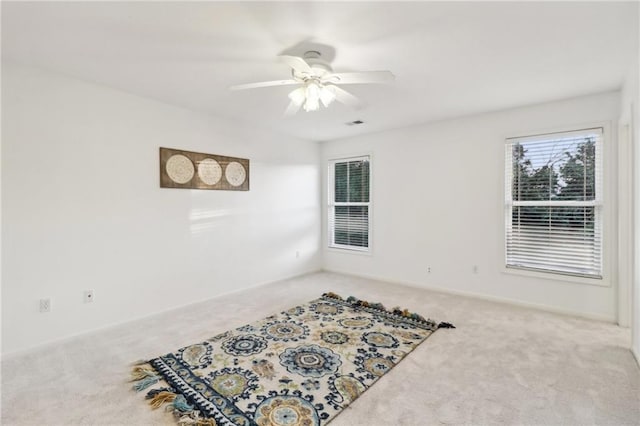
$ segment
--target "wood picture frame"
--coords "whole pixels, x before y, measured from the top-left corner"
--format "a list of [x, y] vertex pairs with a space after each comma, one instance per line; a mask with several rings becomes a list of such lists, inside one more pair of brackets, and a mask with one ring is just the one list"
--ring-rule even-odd
[[160, 147], [160, 188], [173, 188], [219, 190], [249, 191], [250, 173], [250, 159], [217, 155]]

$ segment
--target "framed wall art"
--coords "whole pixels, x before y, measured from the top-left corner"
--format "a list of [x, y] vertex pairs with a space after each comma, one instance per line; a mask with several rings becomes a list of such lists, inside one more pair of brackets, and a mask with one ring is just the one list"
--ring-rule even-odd
[[248, 191], [249, 189], [250, 163], [248, 159], [201, 153], [160, 147], [160, 186], [166, 188], [202, 189]]

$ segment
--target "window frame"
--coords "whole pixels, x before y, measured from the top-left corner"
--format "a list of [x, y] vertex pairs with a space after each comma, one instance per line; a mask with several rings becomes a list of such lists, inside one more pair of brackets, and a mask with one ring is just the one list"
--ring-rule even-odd
[[[504, 196], [502, 200], [503, 221], [503, 256], [502, 273], [506, 274], [557, 281], [591, 285], [599, 287], [611, 287], [609, 268], [612, 257], [612, 244], [615, 244], [611, 219], [611, 200], [615, 200], [615, 189], [611, 180], [611, 170], [616, 168], [611, 162], [615, 155], [615, 135], [612, 135], [610, 122], [593, 122], [580, 125], [533, 131], [520, 132], [516, 135], [503, 135], [503, 154], [505, 154], [503, 168], [503, 186]], [[591, 130], [597, 130], [601, 132], [599, 156], [595, 159], [600, 169], [599, 177], [600, 181], [598, 186], [600, 190], [596, 192], [596, 200], [590, 203], [599, 206], [601, 234], [601, 276], [592, 276], [583, 274], [524, 267], [507, 264], [508, 228], [511, 222], [512, 195], [509, 186], [513, 164], [510, 156], [506, 155], [507, 147], [515, 140], [542, 139], [546, 136], [551, 138], [562, 134], [579, 133], [585, 133]]]
[[[372, 182], [372, 154], [363, 154], [329, 159], [327, 161], [327, 248], [343, 252], [361, 254], [371, 254], [372, 250], [372, 209], [373, 205]], [[369, 164], [369, 202], [335, 202], [335, 165], [338, 163], [344, 163], [352, 161], [358, 161], [361, 160], [368, 160]], [[367, 247], [362, 247], [340, 244], [335, 243], [334, 225], [335, 209], [338, 206], [368, 206], [368, 212]]]

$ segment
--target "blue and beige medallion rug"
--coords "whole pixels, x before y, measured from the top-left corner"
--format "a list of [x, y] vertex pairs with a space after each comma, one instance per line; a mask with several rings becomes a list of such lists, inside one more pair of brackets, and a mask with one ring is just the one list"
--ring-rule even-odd
[[153, 408], [164, 407], [174, 415], [179, 425], [206, 425], [309, 426], [326, 424], [391, 369], [438, 328], [454, 326], [447, 323], [438, 323], [400, 309], [386, 310], [381, 304], [365, 302], [351, 297], [345, 300], [332, 293], [326, 293], [321, 298], [164, 355], [136, 365], [131, 373], [135, 391], [147, 390], [146, 397]]

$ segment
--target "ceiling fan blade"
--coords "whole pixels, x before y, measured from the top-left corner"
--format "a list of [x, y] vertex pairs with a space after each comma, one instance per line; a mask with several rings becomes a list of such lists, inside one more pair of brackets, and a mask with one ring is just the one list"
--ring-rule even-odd
[[302, 106], [303, 105], [294, 101], [291, 101], [288, 106], [284, 113], [284, 116], [288, 117], [294, 115], [299, 111]]
[[230, 86], [228, 90], [241, 90], [257, 88], [276, 86], [280, 86], [289, 85], [299, 84], [301, 82], [291, 79], [286, 80], [280, 80], [252, 83]]
[[359, 109], [363, 107], [364, 104], [356, 97], [350, 93], [343, 89], [337, 86], [333, 85], [327, 85], [326, 88], [328, 88], [334, 92], [336, 96], [336, 100], [346, 105], [355, 109]]
[[389, 71], [370, 71], [366, 72], [359, 72], [337, 73], [329, 74], [321, 80], [324, 82], [339, 84], [355, 84], [378, 83], [386, 83], [394, 80], [395, 76]]
[[279, 58], [297, 72], [310, 74], [313, 72], [311, 68], [307, 62], [303, 58], [295, 56], [285, 55], [280, 55]]

